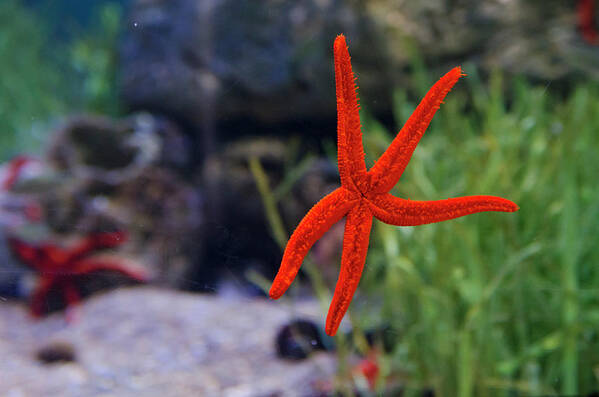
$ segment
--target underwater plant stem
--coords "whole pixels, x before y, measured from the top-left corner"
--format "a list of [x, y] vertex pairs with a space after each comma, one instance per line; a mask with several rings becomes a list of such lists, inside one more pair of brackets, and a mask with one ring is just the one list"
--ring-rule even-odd
[[[277, 207], [277, 200], [271, 188], [267, 175], [258, 158], [252, 157], [249, 161], [249, 166], [257, 186], [264, 208], [265, 214], [273, 236], [282, 251], [288, 242], [288, 235]], [[304, 270], [307, 275], [319, 301], [326, 307], [326, 303], [331, 299], [330, 294], [322, 277], [316, 266], [307, 258], [304, 262]]]
[[249, 161], [249, 166], [254, 178], [263, 203], [266, 216], [274, 239], [283, 250], [288, 240], [288, 236], [277, 208], [275, 200], [269, 185], [268, 177], [261, 164], [258, 158], [252, 157]]
[[473, 374], [472, 351], [471, 347], [472, 337], [471, 331], [467, 329], [462, 329], [459, 334], [458, 343], [458, 397], [473, 397]]
[[565, 296], [563, 300], [562, 320], [565, 331], [565, 338], [563, 348], [562, 373], [562, 394], [567, 395], [578, 395], [578, 361], [577, 322], [579, 315], [577, 261], [579, 239], [577, 225], [576, 175], [571, 166], [564, 169], [564, 202], [568, 204], [564, 206], [561, 218], [561, 227], [562, 278], [564, 284]]

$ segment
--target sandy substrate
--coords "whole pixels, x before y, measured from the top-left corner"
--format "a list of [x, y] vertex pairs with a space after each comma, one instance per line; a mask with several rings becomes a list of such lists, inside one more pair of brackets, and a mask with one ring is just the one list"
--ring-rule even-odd
[[[334, 356], [327, 353], [318, 353], [303, 361], [291, 362], [276, 358], [274, 339], [279, 328], [295, 316], [312, 319], [317, 322], [324, 318], [314, 303], [297, 304], [292, 307], [262, 299], [225, 298], [163, 290], [145, 286], [117, 290], [89, 298], [79, 309], [72, 325], [65, 322], [63, 313], [56, 313], [40, 321], [31, 320], [24, 305], [12, 302], [0, 302], [0, 396], [18, 397], [31, 396], [236, 396], [316, 396], [323, 385], [330, 381], [335, 371]], [[65, 363], [42, 364], [36, 355], [41, 349], [56, 345], [65, 345], [73, 349], [76, 361]]]

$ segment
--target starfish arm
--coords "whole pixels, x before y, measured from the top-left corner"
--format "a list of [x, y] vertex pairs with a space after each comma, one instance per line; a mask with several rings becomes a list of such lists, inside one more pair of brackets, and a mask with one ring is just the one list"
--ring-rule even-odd
[[125, 231], [117, 231], [115, 232], [103, 232], [90, 234], [84, 238], [68, 251], [69, 255], [68, 261], [72, 261], [84, 257], [92, 251], [99, 249], [115, 247], [125, 242], [128, 237]]
[[373, 217], [368, 205], [364, 202], [359, 205], [351, 209], [346, 219], [344, 235], [340, 274], [336, 286], [333, 298], [328, 313], [326, 321], [325, 332], [331, 336], [335, 335], [342, 320], [347, 310], [359, 283], [365, 262], [369, 243], [369, 239], [372, 222]]
[[67, 308], [76, 305], [81, 301], [81, 297], [75, 285], [70, 281], [65, 280], [62, 283], [63, 294], [65, 306]]
[[103, 257], [84, 259], [77, 262], [74, 269], [74, 273], [79, 275], [92, 273], [102, 271], [107, 271], [119, 273], [132, 279], [140, 282], [144, 282], [148, 280], [148, 276], [144, 270], [136, 268], [136, 266], [126, 264], [127, 260], [120, 258], [103, 256]]
[[65, 319], [68, 324], [73, 324], [77, 318], [77, 307], [81, 301], [81, 295], [77, 287], [72, 280], [64, 279], [61, 284], [62, 294], [64, 301]]
[[66, 314], [65, 315], [66, 322], [70, 324], [74, 323], [77, 317], [77, 307], [81, 300], [81, 296], [77, 288], [74, 283], [70, 280], [64, 280], [62, 283], [63, 296], [64, 300]]
[[305, 256], [314, 243], [323, 236], [326, 231], [348, 213], [351, 208], [356, 204], [357, 200], [354, 194], [346, 189], [341, 187], [326, 196], [317, 203], [305, 216], [300, 222], [290, 238], [285, 249], [280, 267], [271, 287], [269, 294], [271, 298], [276, 299], [280, 298], [290, 286], [297, 274]]
[[399, 226], [413, 226], [438, 222], [456, 218], [475, 213], [489, 211], [514, 212], [519, 209], [517, 205], [511, 201], [500, 197], [492, 196], [470, 196], [433, 201], [418, 201], [402, 199], [388, 194], [380, 194], [369, 200], [370, 209], [376, 218], [386, 223]]
[[430, 89], [387, 149], [381, 156], [368, 173], [370, 179], [371, 191], [377, 193], [386, 193], [397, 183], [410, 160], [415, 149], [436, 112], [439, 108], [444, 98], [463, 74], [460, 67], [455, 67], [445, 75], [436, 83]]
[[39, 317], [46, 311], [44, 307], [45, 301], [48, 294], [54, 285], [56, 278], [52, 275], [42, 275], [30, 299], [30, 310], [31, 314], [35, 317]]
[[357, 88], [351, 64], [349, 52], [343, 35], [338, 35], [334, 43], [334, 56], [337, 108], [338, 167], [342, 186], [353, 191], [365, 190], [367, 170], [365, 165], [358, 105]]
[[40, 260], [40, 250], [18, 239], [13, 237], [9, 237], [8, 242], [9, 246], [17, 258], [29, 266], [33, 267], [35, 269], [40, 270], [38, 265]]

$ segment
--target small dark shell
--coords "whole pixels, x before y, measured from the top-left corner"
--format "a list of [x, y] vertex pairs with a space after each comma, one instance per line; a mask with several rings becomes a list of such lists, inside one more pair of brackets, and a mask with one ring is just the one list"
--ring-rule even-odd
[[36, 353], [36, 357], [41, 363], [46, 364], [63, 363], [76, 361], [76, 356], [74, 347], [71, 344], [63, 342], [55, 342], [39, 349]]
[[293, 360], [299, 360], [307, 358], [311, 352], [319, 350], [326, 350], [322, 337], [323, 335], [322, 331], [312, 321], [301, 319], [295, 319], [281, 328], [276, 337], [276, 347], [278, 357]]

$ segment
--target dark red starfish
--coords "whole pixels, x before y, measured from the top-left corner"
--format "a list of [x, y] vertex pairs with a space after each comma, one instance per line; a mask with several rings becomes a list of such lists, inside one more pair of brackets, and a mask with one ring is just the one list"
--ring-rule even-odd
[[65, 249], [49, 243], [45, 243], [38, 246], [33, 246], [13, 237], [8, 239], [10, 247], [19, 259], [39, 272], [40, 278], [35, 290], [32, 295], [30, 308], [33, 315], [38, 317], [45, 313], [44, 304], [46, 298], [51, 289], [61, 289], [67, 308], [77, 304], [81, 299], [76, 283], [77, 277], [99, 271], [111, 271], [123, 274], [135, 280], [142, 282], [147, 280], [147, 276], [144, 272], [125, 265], [122, 260], [106, 257], [89, 257], [93, 252], [100, 249], [114, 247], [126, 241], [127, 235], [123, 232], [91, 234], [71, 248]]
[[39, 160], [25, 155], [20, 155], [15, 157], [0, 169], [0, 196], [4, 197], [0, 204], [0, 221], [8, 226], [13, 226], [25, 222], [40, 222], [44, 216], [43, 209], [38, 201], [32, 197], [25, 195], [11, 195], [14, 191], [15, 186], [24, 174], [38, 171], [42, 166]]
[[595, 19], [595, 0], [579, 0], [578, 2], [577, 11], [578, 23], [580, 31], [585, 41], [590, 44], [595, 45], [599, 45], [599, 33], [596, 26]]
[[340, 274], [327, 317], [325, 330], [330, 336], [335, 334], [357, 288], [365, 262], [373, 217], [391, 225], [412, 226], [443, 221], [483, 211], [497, 211], [512, 212], [518, 209], [516, 204], [506, 199], [492, 196], [472, 196], [434, 201], [414, 201], [395, 197], [388, 193], [398, 181], [409, 161], [418, 143], [444, 98], [462, 75], [460, 67], [454, 68], [439, 80], [429, 91], [388, 148], [369, 171], [365, 165], [355, 81], [344, 36], [340, 35], [335, 39], [334, 50], [338, 127], [338, 166], [342, 185], [318, 202], [303, 218], [290, 238], [285, 250], [279, 271], [270, 290], [270, 298], [279, 299], [291, 284], [297, 274], [305, 256], [313, 244], [335, 223], [346, 215], [346, 220]]
[[34, 159], [24, 155], [20, 155], [15, 157], [8, 163], [7, 170], [6, 174], [2, 183], [2, 188], [6, 190], [10, 190], [13, 186], [19, 177], [22, 170], [26, 165], [34, 161]]

